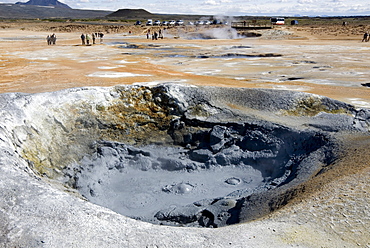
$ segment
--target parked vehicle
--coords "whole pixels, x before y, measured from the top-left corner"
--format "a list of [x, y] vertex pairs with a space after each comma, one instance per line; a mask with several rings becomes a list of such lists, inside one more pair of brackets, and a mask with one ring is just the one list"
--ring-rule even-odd
[[155, 20], [153, 24], [153, 25], [160, 26], [161, 24], [162, 23], [158, 20]]
[[153, 23], [152, 19], [148, 19], [146, 23], [146, 26], [152, 26], [153, 24]]
[[270, 19], [271, 23], [271, 24], [276, 25], [284, 25], [285, 23], [285, 19], [283, 18], [272, 18]]
[[175, 20], [171, 20], [171, 22], [170, 20], [168, 25], [175, 25], [176, 21]]
[[223, 23], [219, 20], [215, 19], [216, 20], [213, 20], [211, 24], [215, 25], [219, 25]]
[[142, 24], [141, 21], [135, 21], [137, 22], [133, 25], [141, 25]]
[[292, 20], [291, 23], [291, 25], [298, 25], [298, 21], [296, 20]]
[[214, 20], [210, 23], [213, 25], [226, 25], [229, 23], [227, 21], [223, 21], [215, 19], [216, 20]]
[[163, 21], [162, 24], [164, 26], [166, 26], [170, 23], [167, 21]]
[[179, 21], [176, 21], [175, 25], [178, 26], [184, 25], [184, 22], [181, 20], [177, 20]]

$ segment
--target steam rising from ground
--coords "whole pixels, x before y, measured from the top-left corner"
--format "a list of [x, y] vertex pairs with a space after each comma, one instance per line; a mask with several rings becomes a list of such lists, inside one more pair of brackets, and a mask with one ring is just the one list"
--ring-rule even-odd
[[226, 27], [217, 28], [207, 29], [206, 30], [194, 33], [189, 33], [185, 34], [185, 38], [190, 39], [235, 39], [243, 37], [239, 35], [236, 30], [228, 26], [224, 26]]

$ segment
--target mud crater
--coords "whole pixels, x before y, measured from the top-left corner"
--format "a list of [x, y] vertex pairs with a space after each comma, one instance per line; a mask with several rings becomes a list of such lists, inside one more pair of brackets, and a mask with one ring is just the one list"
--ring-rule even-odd
[[80, 162], [69, 167], [65, 171], [66, 180], [91, 202], [111, 209], [118, 213], [137, 219], [157, 224], [215, 227], [238, 223], [241, 205], [247, 196], [256, 195], [276, 189], [291, 182], [297, 175], [300, 163], [314, 152], [327, 143], [326, 136], [308, 132], [297, 132], [281, 127], [268, 128], [244, 123], [236, 123], [224, 125], [184, 119], [175, 119], [171, 124], [167, 132], [173, 139], [173, 145], [154, 145], [134, 146], [119, 142], [101, 141], [95, 143], [93, 153], [84, 157]]
[[[152, 87], [142, 86], [119, 86], [111, 88], [94, 88], [72, 89], [55, 93], [38, 94], [33, 96], [11, 96], [17, 101], [12, 108], [21, 107], [25, 114], [15, 129], [14, 139], [21, 154], [35, 174], [42, 178], [47, 177], [92, 203], [108, 208], [120, 214], [136, 219], [156, 224], [179, 226], [206, 227], [219, 227], [254, 220], [272, 212], [287, 204], [290, 200], [304, 192], [304, 184], [317, 174], [325, 170], [338, 156], [338, 143], [334, 136], [341, 131], [368, 131], [370, 112], [355, 109], [350, 105], [324, 97], [298, 92], [251, 89], [185, 86], [167, 83]], [[49, 99], [57, 99], [52, 104]], [[27, 102], [24, 108], [24, 98]]]

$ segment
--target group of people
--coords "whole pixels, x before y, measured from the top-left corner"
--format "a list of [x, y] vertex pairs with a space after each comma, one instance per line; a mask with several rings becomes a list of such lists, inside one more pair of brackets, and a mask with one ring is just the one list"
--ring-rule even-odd
[[82, 45], [90, 45], [90, 41], [92, 41], [92, 44], [96, 44], [96, 39], [98, 38], [100, 39], [100, 43], [102, 43], [104, 35], [103, 33], [99, 32], [97, 33], [92, 33], [91, 36], [88, 34], [84, 35], [86, 34], [82, 33], [81, 36]]
[[48, 35], [47, 38], [47, 44], [50, 45], [55, 45], [56, 43], [56, 35], [53, 33], [52, 35]]
[[370, 36], [368, 32], [365, 32], [363, 36], [362, 42], [369, 42], [370, 40]]
[[151, 33], [150, 29], [149, 28], [146, 34], [147, 38], [147, 39], [158, 40], [158, 38], [163, 39], [163, 32], [160, 28], [157, 33], [156, 31], [155, 31]]

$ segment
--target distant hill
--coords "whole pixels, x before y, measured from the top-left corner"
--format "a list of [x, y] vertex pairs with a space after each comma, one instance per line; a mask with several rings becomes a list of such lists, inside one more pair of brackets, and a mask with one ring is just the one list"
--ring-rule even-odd
[[57, 0], [29, 0], [29, 1], [25, 3], [23, 2], [18, 2], [15, 4], [24, 5], [28, 5], [45, 6], [51, 6], [59, 8], [63, 8], [72, 9], [67, 5], [65, 4], [60, 2]]
[[117, 18], [134, 19], [145, 19], [153, 17], [155, 15], [143, 9], [119, 9], [119, 10], [108, 15], [107, 14], [107, 18]]
[[110, 19], [131, 20], [142, 20], [149, 19], [170, 20], [197, 20], [203, 17], [207, 18], [211, 18], [211, 16], [204, 15], [200, 15], [168, 14], [157, 14], [151, 13], [146, 10], [142, 9], [119, 9], [119, 10], [112, 13], [106, 16], [106, 17]]
[[105, 18], [105, 16], [111, 14], [113, 11], [89, 10], [81, 10], [68, 8], [64, 8], [53, 6], [30, 5], [20, 4], [0, 4], [0, 19], [38, 19], [59, 18], [82, 19], [86, 19]]
[[165, 20], [198, 20], [201, 18], [212, 18], [212, 16], [200, 15], [157, 14], [151, 13], [143, 9], [119, 9], [118, 11], [86, 10], [72, 9], [68, 6], [64, 7], [53, 5], [58, 3], [63, 4], [55, 0], [31, 0], [26, 3], [8, 4], [0, 4], [0, 19], [73, 19], [96, 19], [131, 20], [144, 20], [148, 19]]

